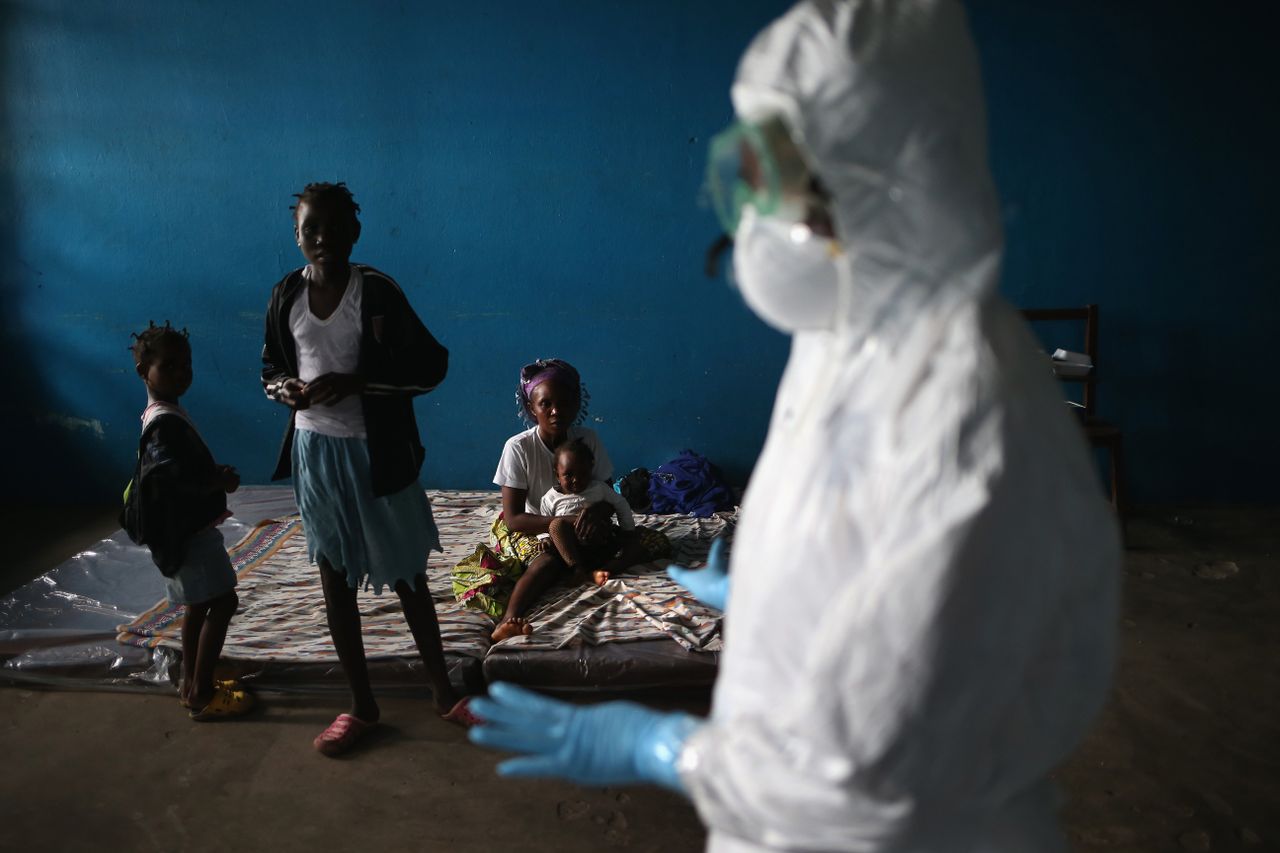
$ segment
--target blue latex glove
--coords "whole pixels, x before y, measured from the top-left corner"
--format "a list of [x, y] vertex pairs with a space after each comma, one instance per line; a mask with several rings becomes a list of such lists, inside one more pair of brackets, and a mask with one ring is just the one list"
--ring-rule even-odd
[[706, 567], [701, 569], [691, 569], [677, 565], [670, 565], [667, 570], [668, 576], [677, 583], [689, 590], [699, 601], [722, 611], [726, 610], [729, 593], [729, 578], [723, 554], [724, 546], [723, 539], [716, 539], [711, 545]]
[[473, 743], [529, 755], [501, 762], [497, 771], [504, 776], [562, 777], [583, 785], [605, 785], [650, 782], [684, 793], [676, 766], [685, 739], [703, 723], [689, 714], [657, 712], [631, 702], [610, 702], [587, 707], [548, 698], [508, 683], [491, 685], [488, 698], [475, 698], [469, 706], [485, 723], [471, 728], [468, 736]]

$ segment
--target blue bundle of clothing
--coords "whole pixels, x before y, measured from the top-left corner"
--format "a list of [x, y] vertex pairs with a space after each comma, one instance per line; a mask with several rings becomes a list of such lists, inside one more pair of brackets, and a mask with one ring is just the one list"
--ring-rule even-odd
[[733, 493], [717, 468], [704, 457], [691, 450], [684, 449], [673, 459], [650, 472], [648, 487], [650, 506], [648, 511], [656, 513], [683, 513], [705, 518], [718, 511], [732, 509], [734, 505]]

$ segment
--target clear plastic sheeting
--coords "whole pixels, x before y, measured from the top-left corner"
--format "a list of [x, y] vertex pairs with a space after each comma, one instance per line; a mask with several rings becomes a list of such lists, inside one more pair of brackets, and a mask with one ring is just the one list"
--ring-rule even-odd
[[[160, 645], [153, 649], [117, 642], [118, 627], [134, 620], [164, 597], [164, 582], [145, 549], [132, 544], [122, 530], [22, 587], [0, 601], [0, 681], [31, 683], [50, 687], [119, 690], [171, 690], [177, 678], [180, 653]], [[310, 691], [345, 690], [345, 681], [338, 665], [247, 663], [224, 659], [223, 664], [243, 680], [267, 689]], [[233, 517], [220, 526], [228, 546], [244, 537], [261, 521], [297, 513], [289, 488], [249, 486], [228, 497]], [[380, 688], [400, 686], [411, 692], [427, 689], [420, 659], [370, 661], [370, 673]], [[473, 692], [484, 684], [479, 660], [446, 655], [451, 680], [459, 688]]]
[[0, 600], [0, 653], [5, 659], [0, 675], [7, 679], [86, 682], [135, 687], [158, 683], [153, 650], [119, 644], [116, 640], [118, 626], [131, 621], [165, 595], [162, 579], [143, 550], [134, 547], [120, 531]]

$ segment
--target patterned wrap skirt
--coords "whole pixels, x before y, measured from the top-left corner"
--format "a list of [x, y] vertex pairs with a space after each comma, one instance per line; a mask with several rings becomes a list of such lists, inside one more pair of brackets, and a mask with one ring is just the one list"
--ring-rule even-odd
[[[467, 607], [486, 613], [496, 619], [501, 619], [516, 582], [532, 560], [546, 549], [546, 541], [535, 536], [510, 530], [501, 512], [491, 525], [490, 543], [477, 545], [474, 552], [453, 568], [451, 580], [455, 597]], [[670, 556], [673, 548], [666, 536], [659, 531], [637, 525], [636, 529], [645, 552], [644, 561]]]

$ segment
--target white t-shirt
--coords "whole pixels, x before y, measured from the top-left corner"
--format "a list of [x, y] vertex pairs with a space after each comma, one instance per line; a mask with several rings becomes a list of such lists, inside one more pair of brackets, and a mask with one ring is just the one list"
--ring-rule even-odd
[[[544, 444], [535, 426], [509, 438], [504, 447], [493, 481], [496, 485], [526, 490], [526, 512], [539, 515], [539, 503], [542, 496], [557, 484], [553, 452]], [[580, 439], [591, 449], [595, 460], [592, 475], [594, 480], [607, 481], [613, 477], [612, 461], [594, 431], [588, 428], [573, 426], [568, 431], [568, 440]]]
[[587, 506], [603, 501], [609, 502], [615, 511], [619, 528], [623, 530], [633, 530], [635, 526], [633, 514], [625, 499], [605, 483], [596, 481], [592, 483], [580, 493], [567, 495], [554, 486], [543, 495], [540, 505], [540, 514], [544, 516], [564, 516], [575, 515]]
[[[308, 290], [304, 288], [295, 298], [290, 311], [290, 330], [296, 342], [299, 377], [305, 383], [327, 373], [356, 373], [359, 363], [362, 327], [361, 319], [363, 274], [353, 265], [349, 282], [339, 305], [327, 319], [320, 320], [310, 311]], [[332, 405], [319, 405], [296, 412], [295, 427], [338, 438], [365, 438], [366, 434], [361, 397], [357, 394], [348, 396]], [[309, 265], [302, 275], [309, 281], [312, 272]]]

